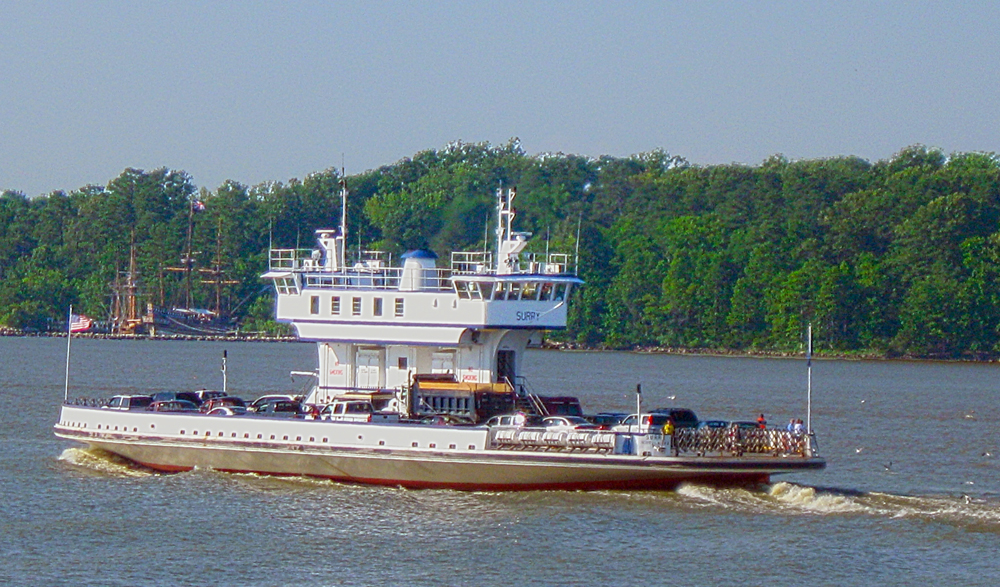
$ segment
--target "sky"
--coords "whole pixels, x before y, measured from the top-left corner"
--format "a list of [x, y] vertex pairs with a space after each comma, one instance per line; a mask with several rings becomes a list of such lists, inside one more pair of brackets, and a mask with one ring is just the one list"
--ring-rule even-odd
[[147, 2], [0, 0], [0, 188], [34, 196], [108, 183], [127, 168], [185, 170], [197, 186], [213, 190], [229, 179], [248, 185], [292, 179], [343, 165], [350, 176], [458, 141], [500, 145], [517, 136], [525, 152], [624, 157], [660, 149], [699, 165], [738, 163], [754, 165], [777, 153], [794, 160], [853, 155], [872, 161], [889, 158], [908, 145], [923, 144], [949, 153], [1000, 150], [1000, 3], [903, 1], [843, 2], [442, 1]]

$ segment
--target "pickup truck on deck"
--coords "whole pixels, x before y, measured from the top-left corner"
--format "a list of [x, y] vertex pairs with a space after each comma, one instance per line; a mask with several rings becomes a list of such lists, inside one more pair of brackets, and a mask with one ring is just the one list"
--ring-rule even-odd
[[376, 412], [370, 402], [361, 400], [336, 400], [331, 404], [327, 405], [321, 410], [319, 420], [350, 422], [382, 422], [386, 423], [399, 421], [399, 414], [394, 412]]
[[107, 404], [102, 406], [103, 409], [118, 410], [139, 410], [147, 408], [153, 401], [152, 397], [147, 395], [117, 395], [112, 397]]

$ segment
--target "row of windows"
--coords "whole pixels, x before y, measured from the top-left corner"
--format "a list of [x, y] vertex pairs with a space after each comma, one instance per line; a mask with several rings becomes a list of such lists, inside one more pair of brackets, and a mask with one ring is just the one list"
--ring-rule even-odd
[[569, 283], [529, 282], [508, 281], [504, 282], [481, 282], [457, 280], [453, 280], [459, 298], [466, 299], [507, 300], [563, 301], [566, 297], [570, 287]]
[[[60, 425], [70, 427], [85, 428], [88, 426], [84, 423], [66, 422], [60, 422]], [[112, 430], [111, 425], [106, 425], [98, 424], [97, 429]], [[251, 439], [251, 433], [243, 433], [242, 437], [245, 439]], [[258, 433], [255, 438], [259, 440], [264, 440], [264, 434]], [[316, 437], [310, 436], [307, 440], [312, 443], [316, 443]], [[289, 435], [282, 435], [282, 441], [290, 441]], [[303, 436], [295, 436], [296, 442], [303, 442]], [[329, 437], [322, 437], [321, 443], [329, 443]], [[213, 433], [209, 431], [204, 431], [204, 437], [210, 437]], [[473, 443], [467, 446], [469, 450], [475, 450], [476, 446]], [[237, 432], [231, 432], [230, 438], [238, 438]], [[269, 434], [269, 440], [277, 440], [275, 434]], [[186, 430], [182, 429], [178, 431], [180, 435], [187, 435]], [[437, 448], [436, 443], [429, 443], [428, 448]], [[456, 444], [449, 444], [448, 449], [457, 449]], [[411, 442], [413, 448], [419, 447], [419, 442]], [[128, 427], [122, 425], [121, 430], [128, 433]], [[191, 434], [193, 436], [199, 436], [198, 430], [194, 430]], [[220, 431], [217, 434], [218, 437], [224, 437], [224, 432]], [[385, 446], [385, 440], [380, 440], [378, 445]], [[138, 432], [138, 427], [133, 427], [132, 432]], [[114, 426], [114, 431], [119, 431], [119, 426]], [[359, 435], [357, 440], [363, 440], [363, 436]], [[155, 428], [155, 425], [150, 424], [150, 428]], [[449, 398], [452, 399], [467, 399], [465, 398]]]
[[[362, 298], [358, 297], [351, 297], [351, 316], [362, 316]], [[372, 299], [372, 315], [378, 317], [383, 315], [383, 308], [384, 300], [380, 297], [376, 297]], [[334, 315], [340, 315], [342, 311], [341, 296], [331, 296], [330, 313]], [[397, 317], [403, 317], [405, 307], [404, 298], [395, 298], [394, 303], [394, 315]], [[317, 315], [320, 313], [320, 296], [310, 296], [310, 314]]]
[[[303, 442], [303, 436], [295, 436], [295, 442]], [[316, 442], [316, 437], [309, 436], [308, 440], [311, 444]], [[325, 444], [330, 442], [328, 437], [322, 437], [321, 442]], [[243, 439], [251, 439], [250, 433], [243, 433]], [[290, 441], [289, 435], [282, 435], [282, 441]], [[259, 433], [255, 436], [259, 440], [264, 440], [264, 435]], [[473, 443], [467, 446], [469, 450], [475, 450], [476, 446]], [[212, 432], [208, 431], [203, 433], [206, 438], [212, 436]], [[277, 440], [275, 434], [269, 434], [269, 440]], [[411, 446], [415, 448], [419, 447], [419, 442], [412, 442]], [[449, 449], [457, 449], [457, 444], [449, 444]], [[437, 447], [436, 443], [431, 443], [427, 446], [432, 449]], [[231, 438], [237, 438], [237, 432], [231, 432]], [[386, 444], [385, 440], [380, 440], [378, 445], [383, 446]], [[179, 435], [186, 435], [186, 430], [179, 430]], [[191, 434], [196, 437], [199, 433], [195, 429]], [[224, 433], [220, 430], [217, 437], [223, 437]], [[357, 440], [363, 440], [363, 436], [359, 435]]]

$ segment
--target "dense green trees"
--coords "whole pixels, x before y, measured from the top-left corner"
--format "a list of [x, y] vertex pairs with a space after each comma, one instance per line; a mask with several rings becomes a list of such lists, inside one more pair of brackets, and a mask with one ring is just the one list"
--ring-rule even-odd
[[[271, 294], [257, 276], [266, 269], [268, 247], [309, 247], [315, 229], [339, 224], [341, 182], [349, 187], [349, 242], [399, 253], [409, 248], [430, 247], [445, 257], [450, 250], [479, 249], [492, 242], [494, 193], [501, 184], [519, 187], [517, 229], [534, 232], [533, 250], [580, 251], [580, 274], [587, 282], [571, 311], [571, 329], [560, 335], [589, 344], [622, 347], [639, 345], [723, 349], [800, 350], [806, 323], [812, 323], [818, 347], [835, 351], [934, 356], [997, 356], [1000, 352], [1000, 160], [994, 154], [964, 153], [950, 155], [922, 146], [907, 147], [888, 160], [871, 163], [852, 156], [794, 162], [777, 155], [757, 165], [697, 166], [661, 150], [626, 158], [550, 154], [528, 157], [514, 140], [504, 145], [458, 143], [348, 178], [331, 169], [285, 183], [273, 182], [250, 187], [229, 180], [214, 191], [197, 190], [191, 178], [181, 171], [128, 169], [107, 184], [31, 199], [10, 191], [0, 196], [0, 322], [19, 327], [47, 328], [72, 303], [93, 316], [108, 315], [110, 285], [135, 255], [144, 300], [159, 305], [184, 304], [189, 287], [183, 271], [191, 225], [191, 303], [235, 313], [251, 329], [267, 323]], [[204, 211], [191, 212], [195, 201], [204, 203]]]

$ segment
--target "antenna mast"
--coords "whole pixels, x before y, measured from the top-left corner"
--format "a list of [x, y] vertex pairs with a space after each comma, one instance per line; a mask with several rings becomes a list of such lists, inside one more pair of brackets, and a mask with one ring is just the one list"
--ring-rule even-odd
[[811, 322], [807, 327], [807, 416], [806, 433], [810, 435], [812, 434], [811, 418], [811, 378], [812, 333]]
[[340, 182], [341, 186], [342, 208], [341, 212], [340, 235], [341, 242], [340, 253], [340, 265], [342, 270], [346, 270], [346, 266], [347, 222], [347, 194], [345, 168], [342, 161], [342, 170]]

